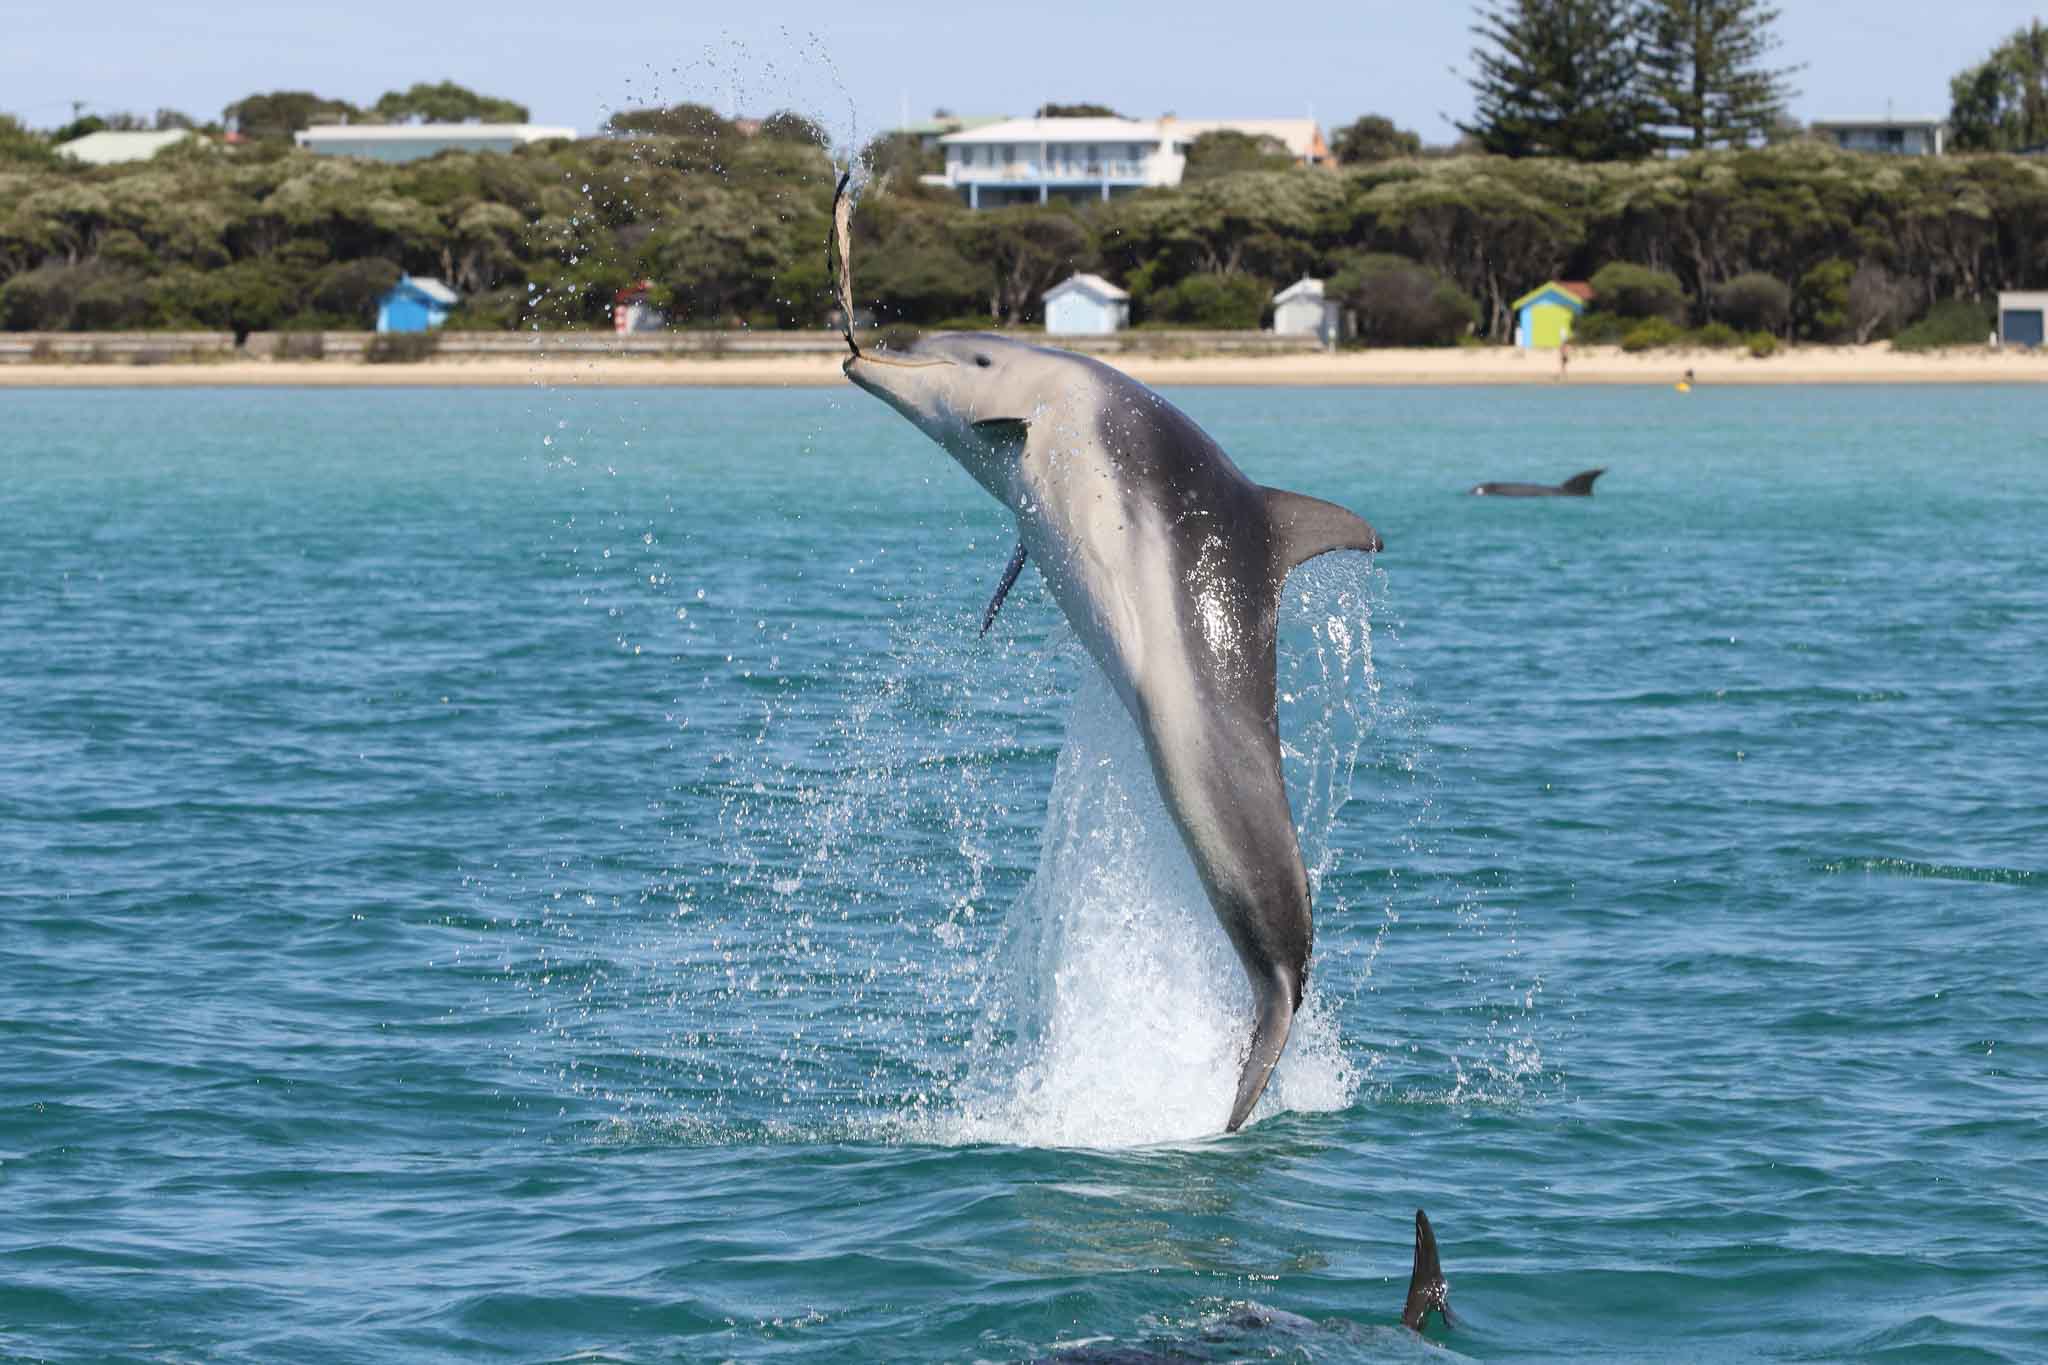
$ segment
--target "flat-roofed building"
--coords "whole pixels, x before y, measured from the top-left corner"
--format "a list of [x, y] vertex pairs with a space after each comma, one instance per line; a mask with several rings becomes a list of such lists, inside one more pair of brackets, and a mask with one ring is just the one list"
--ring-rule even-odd
[[1833, 142], [1844, 150], [1895, 155], [1939, 156], [1944, 153], [1948, 131], [1945, 121], [1929, 118], [1907, 119], [1884, 119], [1816, 121], [1809, 126], [1813, 134]]
[[298, 146], [319, 155], [349, 156], [388, 162], [410, 162], [450, 151], [508, 153], [528, 144], [557, 139], [575, 139], [574, 128], [521, 124], [463, 123], [459, 124], [321, 125], [294, 134]]
[[2001, 344], [2040, 347], [2048, 340], [2048, 291], [2001, 291], [1998, 295], [1998, 339]]
[[1062, 200], [1105, 200], [1145, 188], [1177, 186], [1182, 179], [1189, 145], [1203, 133], [1228, 130], [1277, 140], [1302, 164], [1319, 164], [1329, 156], [1314, 120], [1185, 120], [1171, 117], [1153, 120], [1101, 117], [1012, 119], [939, 137], [947, 161], [944, 173], [922, 177], [926, 183], [957, 190], [973, 209]]
[[98, 131], [58, 145], [54, 150], [60, 155], [88, 165], [112, 165], [147, 160], [166, 148], [202, 136], [190, 128], [160, 131]]

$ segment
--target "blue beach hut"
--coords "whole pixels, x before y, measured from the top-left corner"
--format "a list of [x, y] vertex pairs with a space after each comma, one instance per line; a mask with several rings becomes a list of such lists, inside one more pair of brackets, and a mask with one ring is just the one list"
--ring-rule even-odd
[[1576, 318], [1582, 314], [1594, 294], [1590, 284], [1573, 281], [1550, 281], [1511, 304], [1517, 315], [1516, 346], [1525, 349], [1557, 349], [1570, 337]]
[[375, 330], [379, 333], [423, 332], [442, 325], [451, 309], [460, 301], [457, 293], [437, 279], [405, 276], [380, 300]]

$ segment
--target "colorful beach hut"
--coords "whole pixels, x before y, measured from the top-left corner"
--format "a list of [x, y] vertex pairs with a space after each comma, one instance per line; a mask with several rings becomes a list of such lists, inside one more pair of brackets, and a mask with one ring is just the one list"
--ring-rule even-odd
[[1576, 318], [1584, 312], [1594, 293], [1590, 285], [1575, 281], [1549, 281], [1511, 304], [1517, 315], [1516, 346], [1526, 349], [1556, 349], [1570, 337]]
[[456, 292], [437, 279], [404, 275], [380, 301], [376, 329], [380, 333], [405, 332], [422, 332], [441, 326], [448, 314], [460, 300]]

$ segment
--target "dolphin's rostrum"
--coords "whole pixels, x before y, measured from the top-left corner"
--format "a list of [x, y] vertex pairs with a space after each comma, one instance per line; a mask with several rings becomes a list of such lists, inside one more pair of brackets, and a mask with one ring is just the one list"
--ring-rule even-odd
[[1374, 528], [1341, 506], [1252, 483], [1198, 426], [1158, 394], [1094, 359], [982, 333], [929, 337], [898, 358], [869, 351], [845, 361], [852, 382], [882, 398], [950, 452], [980, 484], [1017, 515], [1020, 545], [985, 623], [1027, 557], [1038, 565], [1050, 592], [1140, 729], [1158, 786], [1254, 992], [1255, 1023], [1226, 1126], [1234, 1132], [1251, 1113], [1286, 1043], [1303, 991], [1312, 935], [1308, 885], [1282, 777], [1275, 693], [1276, 633], [1281, 587], [1290, 568], [1327, 550], [1380, 550]]

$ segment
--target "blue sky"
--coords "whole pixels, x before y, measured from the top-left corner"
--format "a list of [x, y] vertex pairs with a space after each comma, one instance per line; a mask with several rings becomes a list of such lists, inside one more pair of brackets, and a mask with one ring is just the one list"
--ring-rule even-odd
[[[1203, 0], [1119, 10], [1062, 0], [1023, 5], [895, 0], [806, 0], [761, 8], [687, 0], [638, 7], [513, 0], [463, 6], [367, 0], [317, 8], [243, 0], [50, 4], [0, 0], [0, 109], [39, 127], [66, 122], [75, 99], [95, 110], [177, 108], [208, 118], [246, 92], [296, 87], [366, 103], [385, 90], [445, 78], [528, 103], [536, 121], [593, 130], [608, 107], [691, 98], [756, 114], [793, 106], [821, 120], [846, 142], [944, 105], [957, 111], [1027, 114], [1044, 100], [1102, 100], [1133, 116], [1235, 117], [1315, 115], [1327, 128], [1368, 112], [1383, 113], [1439, 143], [1469, 111], [1470, 4], [1427, 0], [1290, 0], [1229, 4]], [[2029, 17], [2023, 0], [1950, 0], [1936, 8], [1901, 0], [1781, 0], [1782, 61], [1805, 66], [1791, 111], [1801, 118], [1947, 113], [1947, 81]]]

